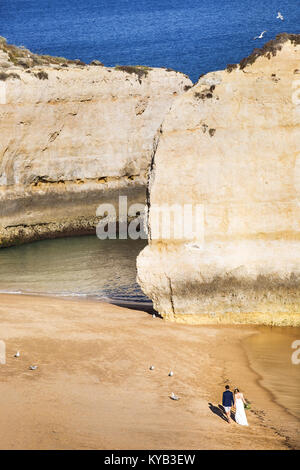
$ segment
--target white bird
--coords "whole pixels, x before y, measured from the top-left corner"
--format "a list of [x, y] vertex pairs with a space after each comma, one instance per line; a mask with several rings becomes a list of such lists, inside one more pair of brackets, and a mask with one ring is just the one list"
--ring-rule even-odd
[[276, 18], [281, 20], [284, 21], [284, 17], [283, 16], [279, 11]]
[[181, 399], [172, 392], [171, 396], [169, 397], [173, 400], [179, 401], [177, 400]]
[[151, 316], [154, 318], [156, 318], [156, 315], [154, 314]]
[[168, 375], [168, 376], [172, 377], [174, 375], [173, 371], [170, 371]]
[[190, 250], [201, 250], [203, 249], [200, 244], [194, 243], [187, 243], [183, 246], [186, 246], [184, 247]]
[[35, 370], [39, 367], [38, 366], [32, 365], [28, 368], [31, 370]]
[[155, 368], [152, 364], [149, 369], [152, 370], [156, 369]]
[[253, 38], [254, 40], [258, 39], [262, 39], [264, 35], [267, 31], [263, 31], [259, 36]]
[[18, 350], [15, 355], [13, 356], [17, 358], [20, 357], [20, 353]]

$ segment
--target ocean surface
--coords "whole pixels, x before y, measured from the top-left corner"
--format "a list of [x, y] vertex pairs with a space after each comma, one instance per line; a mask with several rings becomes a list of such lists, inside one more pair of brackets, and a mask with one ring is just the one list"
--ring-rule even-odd
[[85, 236], [51, 240], [46, 240], [16, 247], [5, 248], [0, 250], [0, 293], [31, 293], [43, 295], [86, 297], [115, 302], [121, 304], [136, 303], [150, 306], [151, 302], [142, 292], [136, 281], [136, 257], [146, 244], [144, 240], [100, 240], [95, 236]]
[[[156, 67], [167, 67], [184, 72], [195, 82], [202, 73], [225, 68], [228, 63], [236, 63], [252, 52], [253, 48], [261, 46], [281, 32], [300, 33], [300, 4], [299, 0], [140, 0], [0, 0], [0, 35], [6, 37], [10, 43], [25, 46], [34, 52], [87, 61], [98, 59], [108, 66], [121, 65], [146, 65]], [[254, 36], [259, 35], [264, 30], [268, 30], [263, 40], [253, 40]], [[284, 15], [284, 22], [276, 18], [278, 10]]]

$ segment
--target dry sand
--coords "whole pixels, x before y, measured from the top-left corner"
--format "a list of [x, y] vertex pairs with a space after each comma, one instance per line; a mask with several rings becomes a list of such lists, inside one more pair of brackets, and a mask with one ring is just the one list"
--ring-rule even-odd
[[[255, 332], [255, 327], [229, 326], [188, 326], [168, 323], [145, 313], [98, 302], [14, 295], [0, 295], [0, 338], [6, 342], [7, 362], [0, 366], [1, 394], [0, 449], [280, 449], [299, 448], [299, 421], [274, 402], [268, 391], [261, 387], [258, 376], [249, 366], [242, 339]], [[252, 409], [247, 414], [250, 426], [246, 428], [234, 424], [229, 425], [216, 412], [226, 382], [234, 386], [238, 385], [252, 404]], [[172, 391], [182, 398], [177, 402], [168, 399]], [[30, 364], [38, 364], [38, 370], [29, 371]], [[18, 349], [21, 353], [20, 359], [12, 357]], [[171, 368], [174, 372], [174, 377], [167, 377]], [[148, 369], [152, 363], [156, 367], [152, 372]], [[209, 403], [216, 407], [211, 410]]]

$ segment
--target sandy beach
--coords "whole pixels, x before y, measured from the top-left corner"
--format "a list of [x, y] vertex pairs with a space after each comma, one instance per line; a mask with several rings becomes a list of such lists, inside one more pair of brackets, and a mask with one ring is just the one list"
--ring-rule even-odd
[[[194, 326], [167, 323], [144, 312], [92, 301], [76, 300], [18, 295], [0, 295], [0, 339], [6, 342], [6, 364], [0, 365], [1, 397], [0, 449], [288, 449], [300, 447], [299, 421], [275, 402], [268, 390], [261, 386], [261, 379], [249, 364], [243, 340], [256, 332], [256, 326], [228, 326], [224, 325]], [[227, 382], [232, 386], [238, 386], [253, 406], [247, 413], [250, 426], [246, 428], [225, 422], [218, 408], [224, 387]], [[176, 402], [169, 399], [172, 391], [182, 398]], [[29, 371], [29, 365], [38, 365], [37, 371]], [[18, 349], [21, 354], [19, 358], [13, 357]], [[173, 377], [167, 377], [171, 369], [175, 372]], [[154, 371], [149, 370], [150, 365], [155, 365]]]

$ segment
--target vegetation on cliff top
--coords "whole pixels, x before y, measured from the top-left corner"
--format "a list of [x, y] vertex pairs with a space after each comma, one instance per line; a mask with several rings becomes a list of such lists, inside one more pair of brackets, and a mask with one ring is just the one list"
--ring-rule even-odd
[[242, 70], [249, 65], [252, 65], [256, 61], [258, 57], [263, 56], [269, 58], [270, 60], [272, 56], [276, 56], [277, 52], [281, 50], [284, 43], [289, 40], [294, 45], [300, 45], [300, 35], [296, 34], [281, 33], [277, 35], [275, 39], [271, 40], [265, 44], [262, 48], [255, 48], [251, 54], [247, 57], [242, 59], [239, 64], [228, 64], [226, 70], [230, 73], [239, 66], [239, 69]]
[[19, 65], [25, 68], [28, 68], [32, 66], [38, 65], [61, 64], [70, 62], [67, 59], [58, 57], [53, 57], [45, 55], [40, 55], [32, 53], [31, 51], [23, 47], [19, 47], [7, 43], [6, 39], [0, 36], [0, 49], [7, 53], [11, 62], [15, 65]]
[[[67, 59], [63, 57], [58, 57], [47, 55], [40, 55], [33, 53], [28, 49], [22, 46], [18, 47], [14, 45], [8, 43], [4, 37], [0, 36], [0, 49], [8, 54], [10, 62], [17, 66], [21, 66], [24, 68], [29, 68], [35, 66], [49, 65], [53, 65], [68, 66], [68, 64], [72, 64], [76, 65], [85, 66], [85, 62], [78, 59], [74, 60]], [[99, 65], [102, 63], [98, 61], [93, 61], [90, 65]]]
[[148, 73], [148, 72], [152, 70], [150, 67], [137, 65], [138, 66], [133, 66], [127, 65], [129, 66], [116, 65], [115, 68], [117, 70], [125, 72], [130, 74], [134, 74], [138, 76], [138, 79], [141, 84], [142, 77], [143, 78], [147, 77]]

